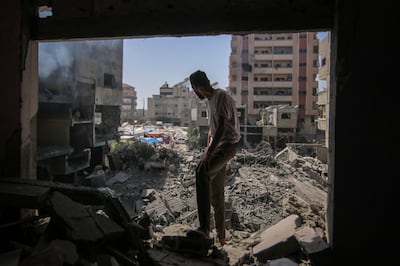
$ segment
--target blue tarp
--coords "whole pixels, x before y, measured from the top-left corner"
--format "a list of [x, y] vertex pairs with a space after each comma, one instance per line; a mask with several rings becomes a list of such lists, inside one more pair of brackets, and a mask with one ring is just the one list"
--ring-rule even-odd
[[163, 138], [147, 137], [140, 137], [140, 139], [139, 137], [140, 141], [144, 142], [153, 143], [158, 143], [163, 142]]

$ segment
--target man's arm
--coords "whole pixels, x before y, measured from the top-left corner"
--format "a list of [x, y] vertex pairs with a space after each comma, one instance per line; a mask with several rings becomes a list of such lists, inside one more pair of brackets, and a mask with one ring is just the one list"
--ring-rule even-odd
[[228, 123], [227, 118], [223, 116], [219, 116], [218, 126], [217, 127], [214, 136], [211, 141], [211, 144], [209, 144], [204, 160], [207, 160], [212, 154], [219, 143], [221, 138], [225, 135], [227, 124]]

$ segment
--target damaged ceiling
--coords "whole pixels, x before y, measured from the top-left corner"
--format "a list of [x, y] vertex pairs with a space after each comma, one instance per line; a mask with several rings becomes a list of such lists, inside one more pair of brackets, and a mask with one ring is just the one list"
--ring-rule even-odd
[[41, 19], [38, 13], [34, 19], [36, 27], [32, 37], [37, 40], [56, 39], [131, 37], [176, 36], [211, 35], [229, 33], [275, 31], [285, 31], [324, 30], [333, 28], [333, 19], [334, 1], [330, 0], [317, 1], [309, 0], [290, 1], [270, 0], [266, 1], [254, 0], [187, 1], [183, 0], [165, 1], [129, 1], [125, 0], [113, 1], [37, 1], [36, 10], [43, 6], [50, 7], [52, 11], [52, 15]]

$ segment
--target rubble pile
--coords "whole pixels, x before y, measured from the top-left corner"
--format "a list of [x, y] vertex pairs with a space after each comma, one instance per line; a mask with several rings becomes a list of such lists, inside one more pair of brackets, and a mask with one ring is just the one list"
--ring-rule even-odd
[[[301, 225], [311, 227], [325, 240], [325, 223], [327, 188], [325, 178], [322, 174], [325, 167], [317, 158], [288, 155], [289, 151], [273, 157], [273, 152], [268, 143], [262, 142], [252, 150], [246, 149], [240, 150], [228, 165], [225, 193], [227, 209], [227, 226], [231, 238], [227, 246], [240, 249], [242, 253], [241, 260], [251, 253], [252, 245], [259, 241], [259, 233], [265, 230], [291, 215], [297, 215], [301, 221]], [[142, 210], [149, 215], [154, 226], [155, 236], [159, 242], [170, 226], [178, 225], [182, 228], [198, 228], [195, 183], [195, 169], [201, 157], [201, 152], [197, 150], [193, 151], [180, 150], [171, 161], [179, 162], [172, 167], [166, 166], [166, 171], [162, 173], [158, 171], [148, 175], [141, 176], [137, 169], [130, 169], [134, 178], [124, 183], [123, 191], [127, 194], [127, 189], [131, 183], [141, 183]], [[186, 230], [174, 230], [173, 234], [184, 235]], [[112, 187], [117, 191], [121, 188]]]
[[18, 179], [1, 179], [1, 192], [2, 208], [6, 202], [8, 207], [2, 209], [2, 218], [6, 217], [7, 208], [14, 207], [35, 210], [37, 214], [28, 218], [2, 224], [0, 229], [2, 234], [0, 264], [14, 266], [21, 265], [25, 266], [40, 265], [58, 266], [67, 265], [146, 265], [147, 261], [145, 252], [146, 246], [145, 240], [150, 238], [150, 220], [144, 216], [133, 219], [128, 214], [118, 198], [114, 197], [105, 190], [94, 189], [53, 182]]
[[[228, 244], [218, 249], [214, 247], [207, 256], [198, 256], [199, 251], [189, 247], [182, 247], [183, 242], [178, 236], [185, 236], [187, 230], [198, 227], [195, 182], [195, 169], [203, 153], [198, 150], [188, 151], [185, 144], [172, 146], [128, 142], [119, 144], [108, 155], [110, 168], [99, 167], [82, 181], [79, 187], [35, 181], [19, 183], [14, 180], [8, 183], [10, 192], [1, 191], [0, 195], [9, 201], [11, 196], [19, 198], [16, 207], [38, 209], [48, 220], [33, 242], [19, 243], [10, 237], [7, 247], [10, 252], [21, 251], [12, 258], [33, 259], [39, 254], [43, 258], [60, 257], [62, 262], [43, 265], [61, 265], [68, 260], [68, 265], [181, 265], [190, 263], [194, 265], [259, 265], [273, 260], [290, 259], [297, 265], [310, 265], [323, 257], [328, 258], [325, 231], [326, 202], [327, 192], [326, 167], [317, 158], [300, 156], [287, 149], [275, 155], [268, 143], [262, 142], [254, 148], [240, 150], [228, 165], [225, 191]], [[19, 186], [29, 186], [35, 192], [25, 196]], [[165, 243], [166, 236], [174, 236], [169, 244]], [[56, 249], [60, 244], [70, 248]], [[310, 239], [316, 243], [309, 248]]]

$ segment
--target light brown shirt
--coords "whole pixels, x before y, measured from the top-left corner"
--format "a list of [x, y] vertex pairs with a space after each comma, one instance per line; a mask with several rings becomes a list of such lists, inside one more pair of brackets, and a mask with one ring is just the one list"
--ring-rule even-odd
[[224, 90], [220, 89], [215, 89], [214, 93], [208, 103], [209, 128], [212, 139], [218, 126], [219, 118], [221, 116], [225, 117], [228, 121], [224, 136], [222, 138], [219, 144], [228, 143], [237, 143], [240, 139], [240, 130], [237, 112], [234, 99]]

